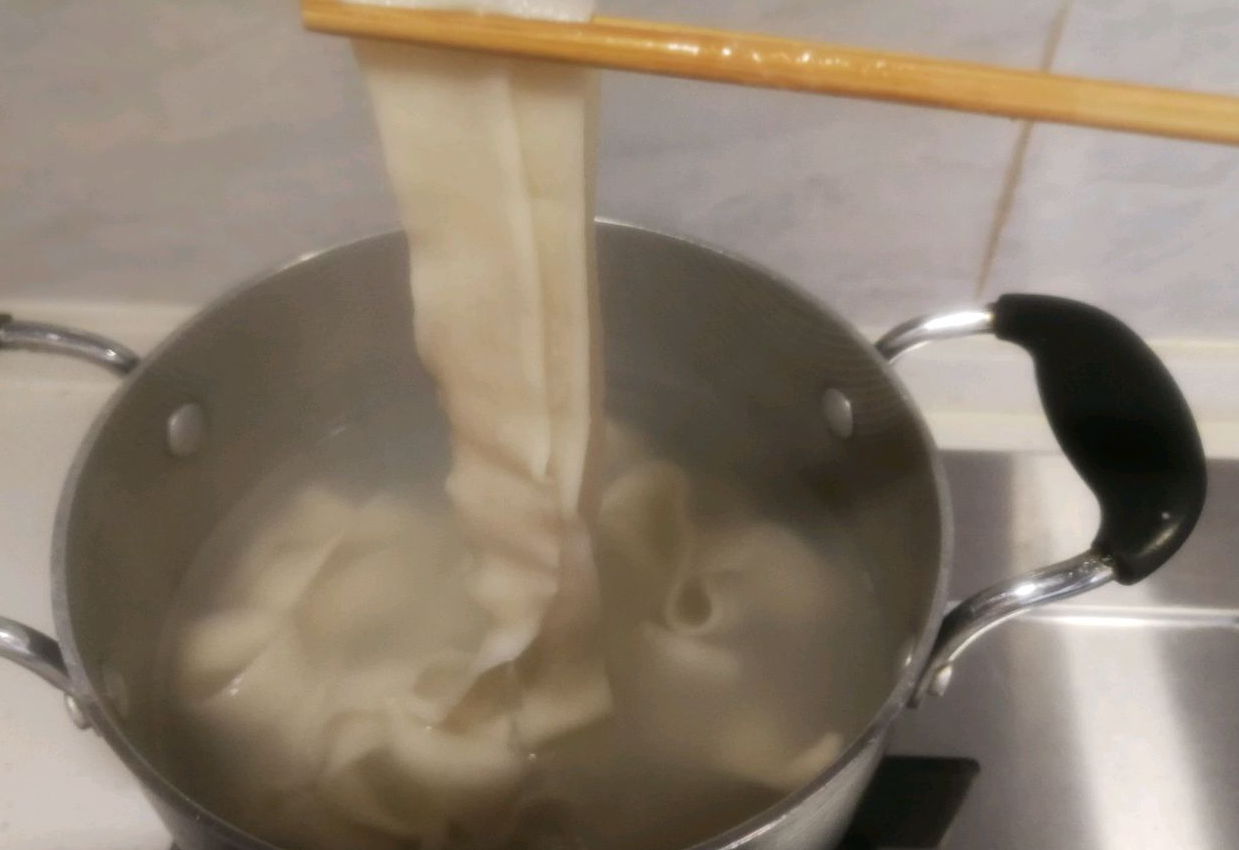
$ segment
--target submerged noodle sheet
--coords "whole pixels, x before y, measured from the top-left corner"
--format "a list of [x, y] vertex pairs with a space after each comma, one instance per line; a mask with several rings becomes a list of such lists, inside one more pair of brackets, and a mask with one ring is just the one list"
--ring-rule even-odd
[[[678, 835], [700, 838], [809, 780], [835, 757], [844, 741], [829, 707], [865, 684], [839, 681], [840, 659], [865, 640], [865, 595], [856, 572], [831, 566], [797, 534], [758, 515], [738, 492], [648, 454], [624, 437], [601, 501], [594, 537], [606, 609], [603, 641], [609, 676], [599, 694], [575, 676], [534, 675], [512, 687], [525, 655], [503, 675], [476, 676], [476, 657], [493, 624], [459, 567], [467, 553], [444, 508], [380, 497], [357, 503], [318, 488], [308, 489], [270, 518], [239, 557], [203, 565], [217, 586], [218, 600], [198, 601], [174, 628], [177, 722], [197, 745], [181, 755], [196, 768], [198, 791], [229, 817], [295, 847], [489, 847], [503, 845], [517, 831], [554, 829], [527, 847], [560, 847], [564, 834], [590, 848], [656, 847]], [[513, 735], [528, 730], [536, 745]]]

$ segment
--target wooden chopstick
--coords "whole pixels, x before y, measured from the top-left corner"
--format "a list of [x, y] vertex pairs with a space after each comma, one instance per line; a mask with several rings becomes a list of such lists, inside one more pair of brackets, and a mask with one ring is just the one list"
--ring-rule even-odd
[[597, 16], [588, 23], [553, 22], [467, 12], [417, 10], [329, 0], [302, 0], [303, 23], [314, 31], [703, 80], [895, 102], [961, 111], [1227, 144], [1239, 144], [1239, 97], [1169, 89], [753, 34]]

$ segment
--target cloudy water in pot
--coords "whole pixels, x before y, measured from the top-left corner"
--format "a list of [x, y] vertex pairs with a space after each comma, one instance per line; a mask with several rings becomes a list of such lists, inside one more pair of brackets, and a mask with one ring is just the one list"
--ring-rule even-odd
[[[269, 473], [211, 534], [188, 573], [167, 626], [162, 655], [162, 760], [184, 790], [239, 826], [291, 848], [584, 847], [606, 850], [682, 847], [736, 825], [809, 780], [861, 731], [890, 688], [893, 646], [862, 561], [846, 532], [824, 515], [809, 528], [791, 528], [715, 471], [688, 470], [624, 426], [610, 425], [595, 543], [603, 604], [600, 647], [609, 686], [605, 712], [562, 735], [539, 736], [538, 725], [509, 722], [521, 689], [508, 672], [480, 684], [453, 716], [435, 717], [435, 702], [452, 689], [457, 662], [483, 639], [487, 620], [468, 589], [467, 547], [442, 486], [447, 454], [442, 425], [412, 429], [405, 420], [344, 429]], [[563, 692], [571, 715], [589, 695]]]

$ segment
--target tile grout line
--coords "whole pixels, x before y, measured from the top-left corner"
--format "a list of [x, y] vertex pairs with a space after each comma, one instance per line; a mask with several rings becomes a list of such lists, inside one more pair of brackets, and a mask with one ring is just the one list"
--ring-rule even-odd
[[[974, 299], [980, 300], [988, 287], [1000, 242], [1014, 205], [1015, 196], [1023, 175], [1025, 161], [1033, 127], [1036, 122], [1029, 120], [1020, 121], [1019, 130], [1005, 174], [989, 232], [986, 239], [985, 249], [978, 272], [973, 294]], [[1048, 72], [1052, 68], [1074, 0], [1063, 0], [1050, 26], [1039, 63], [1039, 70]]]

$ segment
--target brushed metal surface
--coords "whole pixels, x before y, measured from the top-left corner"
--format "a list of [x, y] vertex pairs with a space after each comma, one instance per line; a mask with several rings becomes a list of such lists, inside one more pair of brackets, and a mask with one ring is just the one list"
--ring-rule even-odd
[[[1209, 464], [1210, 496], [1195, 535], [1161, 571], [1138, 587], [1103, 588], [1081, 599], [1055, 603], [997, 628], [958, 664], [948, 693], [902, 715], [893, 730], [892, 753], [973, 757], [982, 768], [943, 847], [949, 850], [1083, 848], [1090, 850], [1219, 849], [1239, 844], [1239, 628], [1239, 462], [1213, 462]], [[956, 563], [949, 597], [960, 600], [983, 585], [1083, 548], [1096, 528], [1096, 504], [1061, 456], [1034, 454], [947, 453], [945, 459], [956, 511]]]

